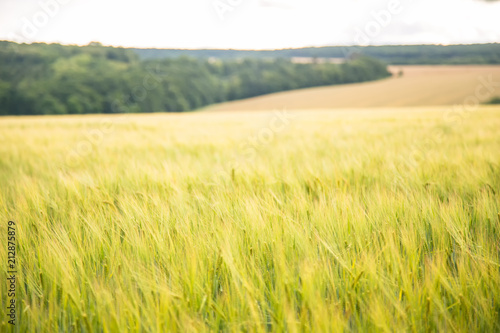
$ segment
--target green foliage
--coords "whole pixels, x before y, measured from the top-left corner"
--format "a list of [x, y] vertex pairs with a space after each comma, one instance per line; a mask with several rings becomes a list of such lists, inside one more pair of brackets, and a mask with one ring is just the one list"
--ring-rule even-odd
[[93, 43], [85, 47], [40, 44], [22, 45], [0, 41], [0, 114], [30, 115], [52, 114], [120, 113], [193, 110], [210, 104], [292, 89], [374, 80], [389, 76], [386, 65], [379, 61], [367, 58], [358, 58], [342, 65], [328, 64], [297, 64], [285, 59], [205, 60], [183, 56], [157, 60], [139, 60], [133, 51], [125, 49], [106, 47]]
[[493, 98], [486, 104], [500, 104], [500, 96], [498, 96]]
[[312, 48], [289, 49], [266, 51], [215, 50], [187, 50], [165, 49], [133, 49], [142, 59], [154, 59], [172, 57], [177, 57], [183, 55], [206, 59], [213, 57], [221, 59], [232, 59], [249, 57], [256, 58], [289, 58], [296, 57], [319, 58], [349, 58], [358, 54], [378, 59], [390, 64], [496, 64], [500, 64], [500, 43], [492, 44], [452, 45], [447, 46], [439, 45], [404, 45], [382, 46], [355, 46], [345, 47], [339, 46]]

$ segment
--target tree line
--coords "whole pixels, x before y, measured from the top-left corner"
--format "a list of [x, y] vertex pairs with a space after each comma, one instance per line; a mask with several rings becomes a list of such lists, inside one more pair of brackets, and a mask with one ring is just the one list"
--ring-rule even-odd
[[375, 58], [392, 65], [445, 64], [449, 65], [462, 64], [500, 64], [500, 43], [490, 43], [488, 44], [453, 45], [400, 45], [378, 46], [345, 46], [313, 47], [293, 49], [253, 51], [247, 50], [219, 50], [215, 49], [195, 50], [165, 49], [132, 49], [143, 59], [154, 59], [176, 57], [184, 55], [199, 58], [206, 58], [231, 59], [247, 57], [258, 58], [292, 58], [296, 57], [319, 58], [339, 58], [348, 59], [355, 55], [362, 55]]
[[0, 115], [80, 114], [93, 113], [129, 113], [168, 111], [176, 112], [194, 110], [211, 104], [287, 90], [318, 86], [360, 82], [379, 79], [390, 76], [385, 63], [366, 57], [357, 57], [343, 64], [318, 63], [298, 64], [284, 58], [270, 59], [257, 59], [253, 58], [220, 60], [195, 58], [184, 56], [162, 59], [142, 59], [131, 49], [105, 47], [95, 42], [84, 47], [53, 44], [16, 44], [8, 42], [0, 42]]

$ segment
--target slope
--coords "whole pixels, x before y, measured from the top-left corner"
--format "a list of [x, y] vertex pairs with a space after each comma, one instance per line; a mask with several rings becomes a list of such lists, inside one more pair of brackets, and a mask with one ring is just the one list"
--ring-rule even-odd
[[[419, 106], [431, 106], [461, 104], [470, 96], [475, 96], [477, 87], [485, 86], [484, 82], [490, 82], [490, 90], [481, 89], [482, 95], [480, 99], [482, 102], [492, 97], [500, 94], [500, 66], [487, 66], [475, 65], [473, 66], [391, 66], [390, 70], [395, 74], [392, 78], [373, 82], [303, 89], [266, 95], [253, 98], [210, 106], [205, 110], [216, 111], [240, 111], [280, 109], [316, 109], [339, 108], [394, 107]], [[403, 70], [403, 75], [400, 77], [396, 74]]]

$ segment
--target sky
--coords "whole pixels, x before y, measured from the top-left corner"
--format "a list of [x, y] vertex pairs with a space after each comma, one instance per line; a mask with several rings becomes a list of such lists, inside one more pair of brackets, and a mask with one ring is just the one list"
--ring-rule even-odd
[[21, 42], [41, 42], [85, 45], [94, 40], [106, 45], [147, 48], [189, 48], [274, 49], [296, 47], [338, 45], [430, 44], [448, 44], [500, 42], [500, 1], [462, 0], [140, 0], [0, 0], [0, 39]]

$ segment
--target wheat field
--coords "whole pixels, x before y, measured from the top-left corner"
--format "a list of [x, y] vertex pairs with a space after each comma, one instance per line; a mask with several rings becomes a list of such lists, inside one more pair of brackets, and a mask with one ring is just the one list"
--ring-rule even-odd
[[[310, 88], [276, 93], [242, 100], [224, 103], [207, 107], [206, 109], [212, 111], [245, 111], [279, 109], [297, 110], [343, 108], [396, 107], [412, 107], [443, 106], [461, 104], [480, 86], [490, 78], [493, 83], [493, 87], [498, 95], [500, 78], [500, 65], [458, 65], [454, 66], [436, 65], [413, 65], [411, 66], [389, 66], [389, 71], [395, 75], [391, 78], [371, 82]], [[496, 95], [484, 92], [485, 98], [480, 98], [480, 102], [485, 102]], [[397, 76], [400, 71], [404, 72], [402, 76]]]
[[[9, 219], [17, 223], [18, 294], [18, 332], [199, 332], [210, 331], [283, 332], [403, 331], [492, 332], [500, 330], [500, 107], [480, 107], [468, 113], [450, 117], [448, 107], [261, 112], [130, 115], [113, 116], [7, 117], [0, 119], [0, 229], [5, 239]], [[6, 274], [7, 248], [1, 245], [2, 273]], [[3, 314], [0, 331], [8, 332], [11, 328]], [[6, 308], [5, 286], [1, 288], [2, 309]]]

